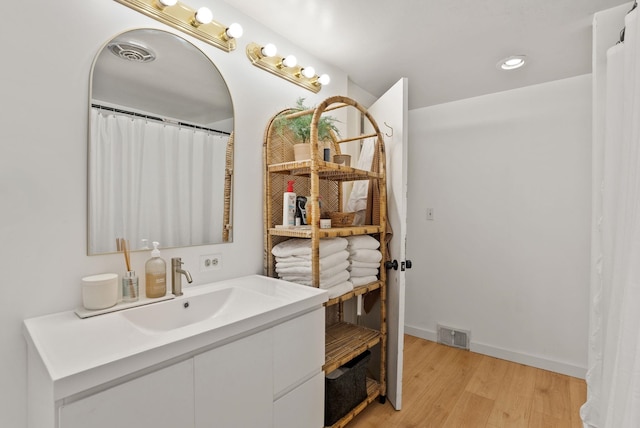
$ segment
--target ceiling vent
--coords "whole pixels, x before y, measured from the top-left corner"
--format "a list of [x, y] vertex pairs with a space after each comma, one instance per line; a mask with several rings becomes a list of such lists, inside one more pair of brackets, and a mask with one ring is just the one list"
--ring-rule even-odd
[[123, 59], [130, 61], [144, 63], [153, 61], [156, 57], [154, 53], [149, 49], [139, 44], [128, 42], [113, 42], [108, 45], [108, 49], [115, 55]]

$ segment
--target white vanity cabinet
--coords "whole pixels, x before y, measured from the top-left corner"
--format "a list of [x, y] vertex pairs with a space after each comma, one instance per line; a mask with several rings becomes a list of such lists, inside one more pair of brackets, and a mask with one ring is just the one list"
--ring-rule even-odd
[[273, 400], [272, 390], [273, 380], [273, 349], [272, 328], [194, 357], [195, 369], [196, 428], [257, 427], [271, 427]]
[[258, 427], [287, 428], [319, 428], [323, 427], [324, 409], [320, 398], [324, 398], [324, 378], [322, 370], [324, 359], [324, 325], [325, 313], [323, 309], [316, 310], [284, 322], [272, 328], [194, 357], [195, 365], [196, 428]]
[[[71, 312], [24, 320], [28, 349], [28, 428], [285, 428], [289, 427], [322, 428], [323, 421], [324, 378], [322, 368], [324, 361], [324, 334], [326, 294], [315, 289], [257, 276], [230, 283], [260, 292], [284, 303], [282, 308], [269, 306], [266, 297], [254, 315], [230, 321], [221, 317], [163, 331], [134, 328], [125, 315], [116, 313], [97, 316], [92, 319], [79, 319]], [[198, 294], [192, 290], [190, 296], [177, 298], [169, 308], [198, 309], [198, 299], [210, 292], [206, 289]], [[240, 301], [233, 315], [243, 310]]]
[[195, 355], [181, 362], [138, 377], [59, 407], [59, 428], [111, 428], [115, 427], [158, 428], [226, 428], [230, 427], [247, 428], [298, 428], [302, 427], [319, 428], [323, 426], [323, 415], [324, 377], [322, 371], [324, 355], [324, 309], [317, 309], [278, 325]]
[[274, 428], [281, 428], [320, 427], [324, 426], [324, 376], [322, 370], [325, 356], [324, 341], [317, 338], [324, 338], [325, 313], [324, 309], [319, 309], [302, 317], [287, 321], [275, 327], [273, 340], [274, 346], [274, 411]]
[[73, 402], [59, 407], [59, 428], [90, 428], [139, 427], [170, 428], [194, 426], [193, 359], [185, 361], [140, 377]]

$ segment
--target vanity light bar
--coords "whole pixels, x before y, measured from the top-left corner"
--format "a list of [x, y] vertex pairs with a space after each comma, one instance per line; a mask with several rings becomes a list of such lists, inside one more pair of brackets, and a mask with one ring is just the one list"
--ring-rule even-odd
[[249, 43], [246, 50], [247, 56], [253, 65], [258, 67], [282, 78], [311, 91], [317, 93], [321, 90], [322, 86], [328, 84], [330, 80], [329, 76], [325, 74], [321, 76], [316, 75], [315, 70], [311, 66], [304, 67], [298, 66], [292, 56], [282, 57], [275, 55], [269, 56], [269, 54], [275, 50], [275, 46], [270, 44], [263, 46], [253, 43]]
[[195, 10], [178, 1], [172, 0], [114, 0], [120, 3], [172, 27], [182, 31], [227, 52], [233, 51], [236, 47], [236, 38], [242, 36], [242, 29], [239, 24], [234, 23], [227, 27], [213, 20], [211, 11], [205, 7]]

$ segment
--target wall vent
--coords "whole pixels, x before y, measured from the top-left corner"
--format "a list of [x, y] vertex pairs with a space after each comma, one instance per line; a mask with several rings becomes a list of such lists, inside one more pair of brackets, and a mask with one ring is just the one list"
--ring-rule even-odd
[[470, 348], [470, 331], [456, 329], [438, 324], [437, 328], [438, 336], [438, 343], [462, 349], [469, 350]]

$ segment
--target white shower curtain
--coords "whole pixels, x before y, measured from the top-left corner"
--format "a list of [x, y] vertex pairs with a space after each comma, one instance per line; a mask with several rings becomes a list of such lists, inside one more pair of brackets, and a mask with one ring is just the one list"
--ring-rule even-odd
[[97, 108], [92, 108], [91, 116], [92, 148], [90, 155], [90, 226], [92, 254], [115, 251], [115, 237], [123, 237], [129, 240], [132, 249], [141, 248], [141, 240], [160, 241], [161, 247], [170, 247], [205, 244], [222, 241], [225, 161], [227, 137], [206, 131], [117, 114]]
[[607, 71], [605, 137], [602, 164], [603, 175], [601, 188], [594, 190], [595, 207], [598, 229], [593, 236], [594, 260], [591, 293], [589, 364], [587, 375], [587, 401], [580, 410], [584, 426], [590, 428], [640, 428], [640, 40], [638, 10], [627, 14], [625, 21], [625, 42], [610, 48], [607, 54]]

